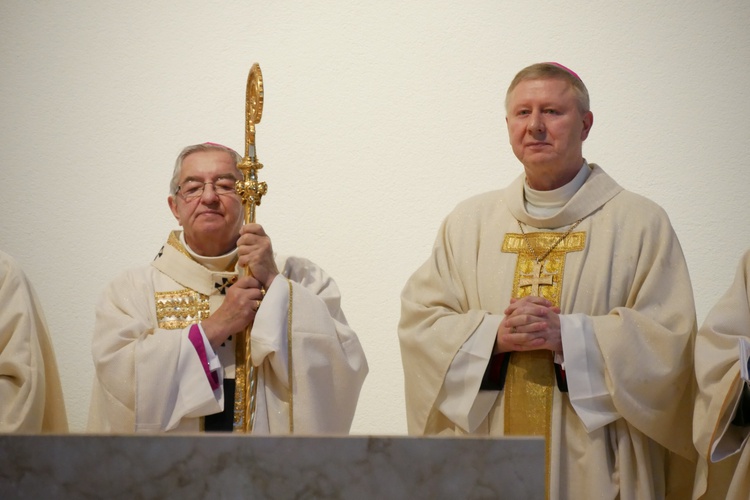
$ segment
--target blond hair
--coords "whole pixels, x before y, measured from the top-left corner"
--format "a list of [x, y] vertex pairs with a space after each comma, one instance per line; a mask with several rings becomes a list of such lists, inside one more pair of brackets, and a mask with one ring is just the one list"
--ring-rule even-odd
[[506, 93], [505, 106], [507, 111], [510, 95], [517, 85], [524, 81], [530, 80], [551, 79], [559, 79], [568, 82], [575, 93], [581, 113], [585, 113], [590, 111], [590, 102], [588, 90], [578, 75], [571, 70], [557, 63], [545, 62], [531, 65], [518, 72], [512, 81]]

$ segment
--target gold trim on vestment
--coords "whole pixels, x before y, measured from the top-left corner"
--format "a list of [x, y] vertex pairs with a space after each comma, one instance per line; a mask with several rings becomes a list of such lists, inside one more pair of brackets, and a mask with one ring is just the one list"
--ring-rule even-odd
[[168, 329], [182, 329], [207, 318], [210, 314], [210, 309], [208, 297], [190, 289], [183, 289], [183, 290], [163, 292], [155, 292], [155, 300], [157, 320], [159, 328]]
[[[521, 435], [544, 436], [546, 445], [546, 490], [549, 497], [551, 456], [550, 458], [552, 408], [556, 379], [554, 371], [554, 352], [547, 350], [512, 352], [508, 367], [504, 389], [504, 435]], [[514, 275], [512, 297], [519, 298], [534, 295], [544, 297], [559, 307], [560, 303], [566, 254], [585, 249], [586, 232], [572, 233], [559, 242], [560, 233], [548, 232], [536, 232], [526, 234], [506, 233], [502, 247], [502, 252], [519, 254]], [[539, 263], [529, 249], [529, 245], [540, 255], [555, 244], [558, 245]]]
[[180, 240], [179, 236], [179, 231], [171, 231], [168, 238], [167, 244], [178, 250], [178, 251], [192, 260], [194, 260], [187, 250], [184, 247]]

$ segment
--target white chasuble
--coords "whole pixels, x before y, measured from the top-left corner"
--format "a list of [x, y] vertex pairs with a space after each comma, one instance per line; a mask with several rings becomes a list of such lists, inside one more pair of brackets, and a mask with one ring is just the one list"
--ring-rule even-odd
[[[92, 350], [96, 369], [89, 420], [89, 432], [131, 432], [200, 431], [202, 417], [222, 411], [224, 402], [223, 387], [212, 390], [188, 333], [193, 324], [208, 316], [222, 304], [226, 287], [234, 281], [236, 272], [212, 272], [193, 260], [174, 232], [152, 265], [127, 271], [111, 282], [99, 302]], [[276, 261], [281, 274], [268, 290], [255, 319], [251, 335], [253, 362], [259, 372], [255, 434], [283, 434], [289, 432], [289, 385], [287, 360], [288, 320], [290, 311], [294, 318], [292, 337], [292, 377], [294, 429], [297, 434], [348, 433], [360, 390], [368, 369], [359, 341], [347, 323], [340, 306], [340, 296], [335, 282], [313, 263], [300, 257], [277, 257]], [[234, 378], [234, 342], [230, 340], [216, 350], [222, 365], [219, 377]]]
[[[467, 370], [463, 385], [447, 374], [454, 360], [470, 346], [482, 346], [482, 350], [473, 349], [470, 354], [481, 367], [489, 363], [497, 330], [512, 296], [536, 291], [540, 294], [555, 293], [561, 310], [565, 368], [570, 392], [562, 392], [552, 383], [549, 422], [545, 421], [548, 455], [548, 493], [550, 498], [644, 499], [681, 498], [691, 490], [694, 452], [690, 436], [692, 397], [692, 350], [695, 328], [695, 311], [687, 267], [678, 241], [664, 211], [650, 200], [624, 190], [597, 165], [590, 165], [591, 172], [583, 185], [559, 212], [546, 218], [531, 216], [524, 207], [524, 175], [520, 176], [505, 189], [476, 196], [460, 203], [442, 224], [429, 259], [410, 277], [402, 293], [402, 313], [399, 332], [405, 377], [408, 428], [411, 434], [506, 435], [506, 419], [521, 419], [529, 407], [516, 409], [508, 391], [480, 391], [481, 376]], [[582, 221], [561, 245], [571, 245], [538, 268], [521, 247], [519, 221], [528, 228], [529, 238], [556, 238], [568, 231], [578, 220]], [[602, 390], [588, 406], [571, 401], [580, 382], [597, 376]], [[457, 391], [464, 394], [466, 415], [445, 411], [445, 400]], [[575, 356], [565, 348], [567, 335], [586, 339], [585, 356]], [[558, 271], [559, 291], [543, 282]], [[551, 367], [551, 354], [542, 352], [545, 366]], [[542, 384], [551, 384], [549, 372]]]

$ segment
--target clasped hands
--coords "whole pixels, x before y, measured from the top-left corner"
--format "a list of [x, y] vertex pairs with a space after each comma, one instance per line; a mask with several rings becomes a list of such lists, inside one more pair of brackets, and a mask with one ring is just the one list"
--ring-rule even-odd
[[562, 345], [560, 329], [560, 308], [556, 306], [550, 301], [542, 297], [528, 296], [518, 299], [513, 297], [510, 304], [504, 312], [505, 316], [498, 328], [494, 353], [545, 349], [557, 352], [562, 352]]
[[259, 224], [252, 223], [241, 226], [240, 236], [237, 242], [238, 252], [238, 266], [242, 268], [246, 266], [251, 271], [249, 275], [240, 277], [232, 286], [228, 287], [225, 299], [221, 306], [208, 318], [202, 321], [202, 326], [206, 336], [214, 349], [223, 343], [230, 335], [242, 331], [253, 323], [264, 296], [279, 272], [274, 259], [272, 244], [270, 238]]

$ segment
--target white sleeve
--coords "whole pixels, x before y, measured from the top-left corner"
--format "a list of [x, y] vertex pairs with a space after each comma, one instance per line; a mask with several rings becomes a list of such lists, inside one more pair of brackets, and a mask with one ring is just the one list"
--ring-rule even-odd
[[[355, 332], [350, 328], [340, 307], [340, 293], [333, 279], [308, 259], [289, 257], [283, 262], [283, 271], [266, 291], [255, 319], [252, 338], [252, 357], [254, 365], [262, 367], [259, 374], [264, 380], [259, 383], [258, 409], [263, 402], [267, 413], [259, 410], [256, 416], [256, 427], [259, 431], [266, 421], [266, 430], [272, 434], [287, 434], [290, 427], [287, 389], [293, 388], [294, 434], [340, 434], [349, 432], [356, 407], [361, 387], [368, 370], [365, 356]], [[290, 361], [293, 365], [291, 385], [288, 377]], [[291, 340], [293, 352], [290, 360], [289, 345]]]
[[727, 418], [718, 424], [719, 432], [719, 436], [712, 445], [710, 458], [712, 462], [717, 462], [738, 452], [746, 445], [750, 436], [750, 427], [742, 427], [730, 424], [740, 404], [741, 398], [737, 397], [731, 409], [727, 414]]
[[260, 366], [265, 358], [273, 353], [278, 354], [271, 360], [275, 371], [284, 384], [288, 385], [287, 375], [288, 367], [288, 357], [287, 348], [289, 296], [287, 279], [281, 274], [276, 277], [264, 296], [255, 318], [251, 337], [253, 346], [251, 351], [254, 366]]
[[219, 357], [215, 352], [208, 339], [203, 328], [202, 327], [201, 323], [198, 323], [198, 327], [201, 335], [207, 359], [209, 371], [213, 372], [218, 370], [222, 368], [222, 366]]
[[[206, 375], [194, 346], [188, 336], [189, 327], [173, 334], [180, 336], [178, 357], [174, 373], [167, 378], [172, 382], [166, 385], [159, 382], [165, 380], [164, 374], [160, 373], [165, 368], [159, 363], [140, 363], [137, 368], [136, 383], [136, 432], [155, 432], [168, 431], [177, 427], [184, 417], [194, 418], [220, 412], [224, 404], [223, 386], [221, 372], [219, 371], [220, 384], [216, 391], [212, 390], [206, 379]], [[143, 342], [137, 342], [136, 351], [136, 359], [147, 359], [148, 351]], [[151, 385], [145, 388], [146, 380]]]
[[583, 314], [574, 314], [560, 315], [561, 336], [565, 361], [564, 367], [568, 384], [568, 395], [572, 405], [589, 433], [612, 422], [621, 417], [617, 412], [605, 382], [604, 361], [595, 337], [590, 317]]
[[487, 416], [497, 398], [499, 391], [488, 390], [480, 392], [480, 386], [491, 356], [497, 335], [497, 330], [504, 316], [500, 315], [487, 315], [476, 329], [459, 350], [450, 365], [437, 400], [438, 409], [454, 423], [469, 433], [474, 432], [479, 425]]
[[740, 337], [738, 345], [739, 349], [740, 371], [740, 375], [743, 380], [750, 385], [750, 377], [748, 362], [750, 359], [750, 341], [744, 337]]
[[[711, 461], [716, 462], [737, 453], [742, 447], [747, 445], [748, 438], [750, 437], [750, 427], [740, 427], [731, 424], [742, 399], [741, 390], [739, 395], [735, 396], [735, 400], [730, 409], [718, 424], [720, 431], [717, 438], [714, 442], [711, 449]], [[746, 385], [750, 385], [748, 373], [748, 358], [750, 355], [750, 343], [746, 337], [740, 337], [738, 343], [738, 353], [740, 369], [740, 377]]]

